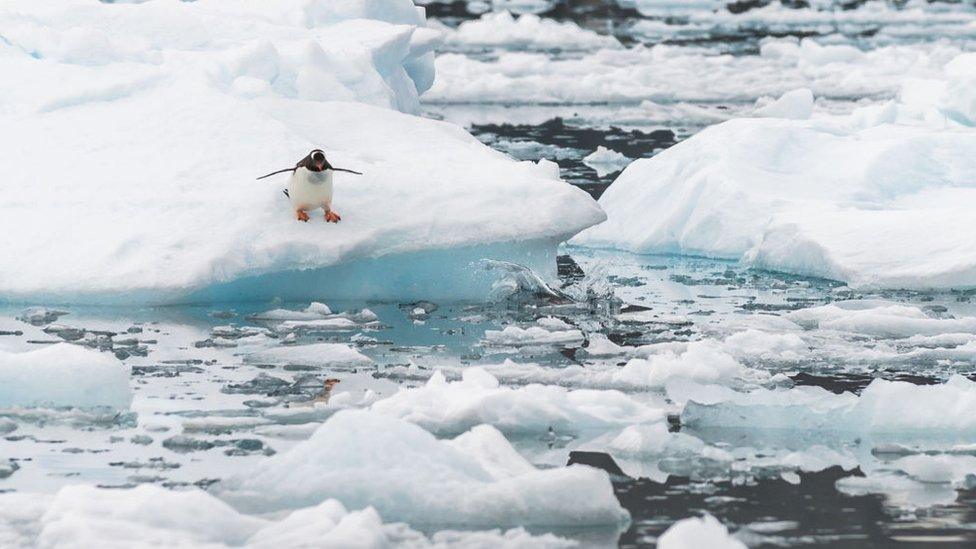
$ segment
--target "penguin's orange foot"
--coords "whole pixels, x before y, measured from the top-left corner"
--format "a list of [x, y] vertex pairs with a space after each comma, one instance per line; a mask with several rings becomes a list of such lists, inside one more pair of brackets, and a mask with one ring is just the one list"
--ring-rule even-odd
[[297, 210], [296, 212], [296, 216], [297, 220], [305, 222], [309, 222], [309, 217], [307, 213], [306, 212], [301, 210]]
[[342, 218], [336, 213], [332, 211], [326, 211], [325, 216], [325, 221], [333, 223], [338, 223]]

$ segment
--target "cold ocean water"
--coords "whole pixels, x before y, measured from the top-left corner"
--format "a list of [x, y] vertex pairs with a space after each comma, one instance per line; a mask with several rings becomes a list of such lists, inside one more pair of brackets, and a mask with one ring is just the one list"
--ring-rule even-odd
[[[327, 300], [326, 305], [277, 301], [137, 308], [9, 303], [0, 308], [0, 334], [6, 351], [60, 349], [49, 360], [72, 364], [58, 344], [67, 342], [122, 361], [130, 371], [128, 379], [102, 373], [94, 396], [85, 379], [59, 370], [17, 382], [51, 391], [43, 407], [15, 389], [0, 390], [0, 491], [53, 493], [78, 482], [120, 490], [150, 485], [178, 491], [195, 485], [247, 512], [280, 513], [320, 494], [338, 498], [351, 512], [375, 504], [384, 523], [403, 522], [430, 539], [460, 546], [471, 531], [526, 525], [528, 533], [499, 533], [486, 543], [648, 547], [676, 521], [710, 513], [746, 546], [888, 547], [893, 545], [963, 547], [976, 546], [976, 416], [976, 290], [934, 292], [855, 290], [839, 282], [752, 269], [733, 261], [674, 255], [639, 255], [562, 245], [556, 280], [490, 257], [469, 266], [496, 281], [483, 300], [464, 302]], [[943, 49], [971, 50], [976, 33], [975, 7], [967, 3], [794, 2], [529, 2], [440, 2], [427, 4], [428, 15], [450, 35], [438, 54], [436, 86], [421, 101], [424, 115], [461, 124], [484, 143], [519, 160], [556, 162], [563, 178], [598, 198], [631, 159], [650, 157], [715, 123], [740, 116], [798, 86], [814, 88], [816, 112], [835, 113], [886, 100], [898, 92], [893, 76], [911, 57]], [[432, 499], [458, 496], [423, 483], [425, 469], [451, 483], [472, 465], [407, 453], [382, 458], [421, 480], [384, 498], [384, 484], [370, 484], [369, 461], [404, 439], [414, 448], [439, 444], [406, 429], [398, 440], [375, 418], [325, 425], [333, 430], [313, 437], [318, 426], [351, 409], [368, 409], [386, 421], [406, 420], [447, 441], [486, 423], [498, 429], [534, 470], [549, 471], [577, 462], [605, 469], [628, 520], [608, 519], [606, 509], [583, 509], [565, 501], [558, 483], [530, 482], [537, 489], [522, 516], [460, 500], [427, 501], [415, 494], [430, 489]], [[349, 442], [346, 430], [365, 440], [339, 472], [352, 480], [292, 491], [278, 486], [286, 469], [314, 486], [314, 464], [331, 440]], [[0, 546], [34, 538], [42, 512], [0, 505]], [[463, 454], [481, 465], [538, 476], [483, 433]], [[841, 46], [878, 54], [878, 58], [833, 67], [822, 46]], [[542, 27], [519, 30], [509, 21], [482, 18], [500, 9], [540, 17]], [[808, 56], [806, 70], [791, 72], [779, 64], [788, 55]], [[627, 159], [586, 159], [602, 145]], [[84, 504], [59, 501], [54, 510], [72, 509], [84, 516]], [[391, 540], [417, 540], [386, 525]], [[242, 534], [222, 540], [232, 545], [255, 540]], [[322, 386], [329, 377], [341, 380], [326, 397]], [[438, 505], [461, 508], [475, 506], [447, 517]], [[640, 49], [661, 44], [671, 48], [663, 53]], [[484, 20], [486, 29], [456, 30]], [[572, 25], [554, 31], [545, 22]]]

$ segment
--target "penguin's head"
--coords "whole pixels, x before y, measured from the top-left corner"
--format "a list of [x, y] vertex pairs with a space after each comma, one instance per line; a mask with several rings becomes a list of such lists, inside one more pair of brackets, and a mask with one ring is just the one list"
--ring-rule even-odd
[[328, 163], [325, 156], [324, 151], [317, 149], [311, 151], [309, 155], [311, 167], [313, 168], [313, 171], [322, 171], [328, 167]]
[[332, 390], [333, 387], [338, 384], [341, 383], [341, 380], [334, 378], [329, 378], [324, 381], [324, 386], [326, 390]]

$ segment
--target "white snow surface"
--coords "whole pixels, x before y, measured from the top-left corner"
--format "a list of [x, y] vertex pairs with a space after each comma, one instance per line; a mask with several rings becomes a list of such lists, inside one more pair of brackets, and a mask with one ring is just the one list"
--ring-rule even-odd
[[[138, 4], [107, 4], [77, 0], [52, 4], [13, 0], [0, 13], [0, 71], [18, 76], [0, 90], [0, 162], [6, 171], [0, 185], [0, 233], [21, 235], [0, 242], [0, 256], [19, 258], [0, 264], [0, 299], [21, 301], [142, 303], [325, 297], [402, 297], [404, 293], [478, 294], [472, 288], [443, 281], [462, 277], [470, 261], [490, 256], [526, 263], [544, 273], [554, 270], [554, 244], [605, 218], [589, 196], [532, 163], [519, 163], [487, 147], [457, 126], [405, 114], [418, 111], [418, 97], [433, 81], [432, 51], [439, 33], [426, 28], [422, 11], [407, 0], [292, 0], [274, 3], [208, 0], [186, 3], [159, 0]], [[340, 225], [325, 224], [319, 211], [308, 224], [297, 222], [282, 191], [287, 173], [257, 182], [254, 177], [292, 165], [316, 146], [325, 150], [333, 165], [362, 171], [366, 175], [337, 174], [334, 207], [343, 216]]]
[[68, 343], [60, 343], [24, 352], [9, 352], [0, 350], [0, 408], [21, 407], [72, 407], [87, 408], [104, 406], [119, 409], [127, 409], [132, 399], [132, 394], [129, 384], [130, 369], [111, 355]]
[[858, 109], [849, 115], [816, 117], [810, 120], [737, 119], [713, 126], [652, 158], [634, 161], [599, 199], [610, 220], [578, 236], [572, 243], [644, 253], [679, 253], [736, 259], [757, 267], [843, 281], [855, 288], [939, 289], [976, 286], [976, 243], [968, 236], [976, 230], [970, 211], [976, 204], [976, 158], [970, 153], [976, 145], [976, 128], [970, 126], [976, 92], [962, 85], [976, 74], [976, 58], [962, 54], [946, 66], [944, 79], [931, 82], [906, 81], [900, 100]]
[[522, 529], [465, 532], [453, 531], [438, 532], [429, 538], [401, 523], [385, 523], [373, 507], [350, 511], [335, 499], [327, 499], [316, 505], [296, 510], [278, 519], [263, 518], [242, 514], [207, 492], [197, 489], [181, 491], [165, 489], [151, 484], [142, 484], [133, 489], [111, 490], [80, 484], [62, 487], [56, 494], [10, 493], [0, 495], [0, 545], [11, 549], [52, 548], [206, 547], [216, 549], [226, 547], [283, 548], [315, 547], [340, 549], [408, 547], [414, 549], [476, 548], [494, 546], [507, 546], [537, 549], [566, 547], [572, 544], [554, 535], [532, 536]]
[[220, 495], [237, 507], [261, 511], [308, 506], [332, 497], [351, 509], [373, 505], [386, 520], [406, 521], [411, 524], [516, 526], [533, 525], [616, 526], [627, 520], [628, 514], [618, 503], [606, 473], [583, 465], [538, 471], [515, 451], [500, 432], [489, 426], [479, 426], [453, 440], [439, 440], [417, 425], [369, 411], [338, 411], [309, 438], [289, 450], [262, 461], [248, 475], [238, 475], [221, 483]]

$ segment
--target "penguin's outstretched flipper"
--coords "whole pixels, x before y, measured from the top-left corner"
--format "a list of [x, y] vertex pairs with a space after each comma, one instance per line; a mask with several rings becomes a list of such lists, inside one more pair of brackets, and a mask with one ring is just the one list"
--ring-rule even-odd
[[351, 173], [359, 175], [363, 175], [362, 173], [357, 171], [347, 169], [332, 167], [330, 169], [334, 171], [338, 171]]
[[266, 178], [280, 173], [289, 172], [294, 172], [297, 168], [298, 167], [293, 167], [272, 172], [263, 176], [256, 178], [258, 180]]

